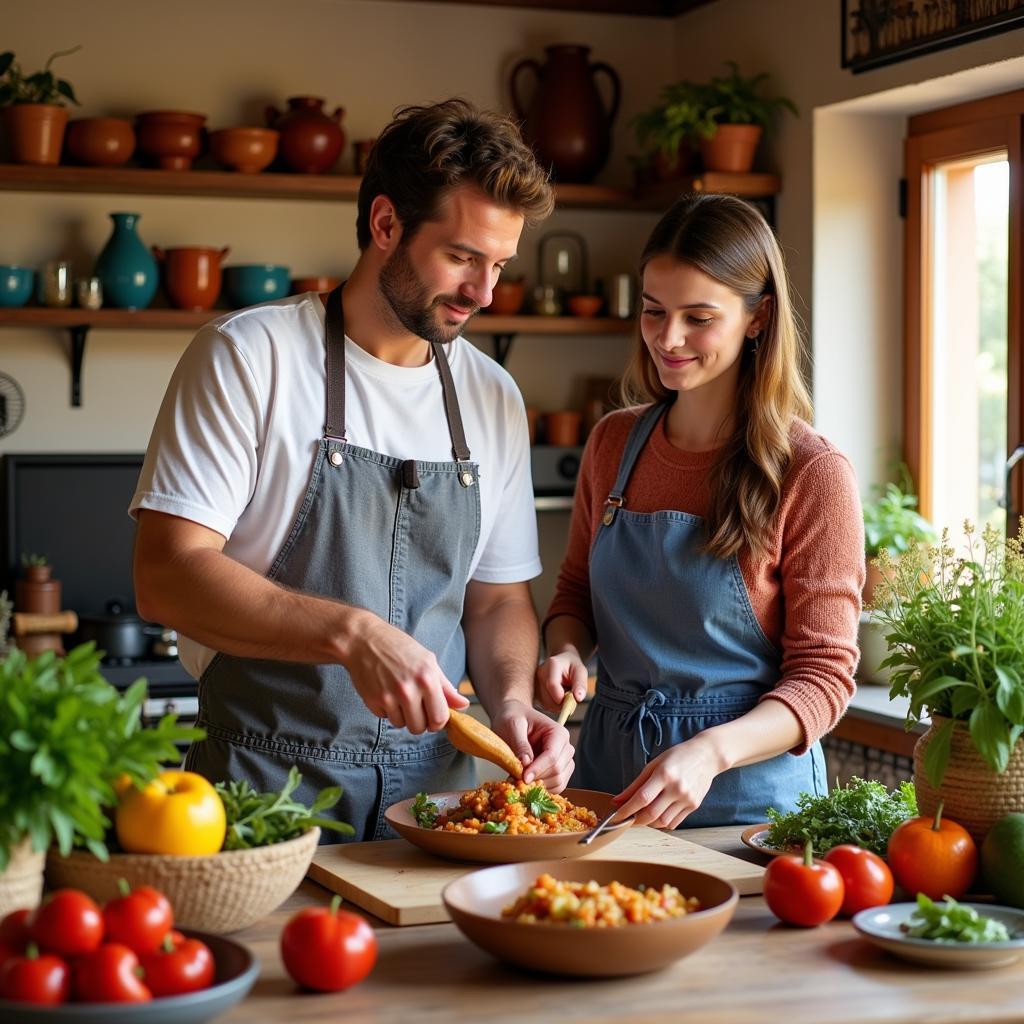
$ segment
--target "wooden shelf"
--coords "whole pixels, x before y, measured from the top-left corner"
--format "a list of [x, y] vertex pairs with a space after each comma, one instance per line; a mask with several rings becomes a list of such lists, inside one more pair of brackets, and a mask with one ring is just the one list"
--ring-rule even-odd
[[[245, 174], [216, 170], [165, 171], [133, 167], [110, 168], [0, 164], [0, 190], [68, 193], [146, 195], [356, 202], [362, 177], [352, 175], [311, 175], [276, 173]], [[556, 185], [556, 203], [564, 209], [633, 210], [660, 210], [684, 191], [728, 192], [751, 197], [773, 196], [781, 188], [778, 176], [767, 174], [735, 174], [711, 172], [647, 186], [638, 195], [628, 189], [605, 185], [571, 184]]]

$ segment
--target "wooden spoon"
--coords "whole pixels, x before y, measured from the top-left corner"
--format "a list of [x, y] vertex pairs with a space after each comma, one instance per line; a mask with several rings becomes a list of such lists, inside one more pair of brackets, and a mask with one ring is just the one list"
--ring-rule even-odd
[[446, 728], [449, 740], [456, 749], [468, 754], [490, 761], [501, 768], [516, 780], [521, 780], [523, 775], [523, 765], [506, 742], [488, 727], [469, 715], [455, 710], [450, 710]]
[[561, 706], [557, 721], [559, 725], [564, 726], [566, 722], [575, 710], [577, 706], [577, 702], [571, 691], [566, 691]]

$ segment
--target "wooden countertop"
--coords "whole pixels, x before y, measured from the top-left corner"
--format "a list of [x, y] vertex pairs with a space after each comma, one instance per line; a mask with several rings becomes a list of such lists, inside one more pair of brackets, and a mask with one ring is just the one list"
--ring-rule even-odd
[[[1024, 1021], [1024, 962], [988, 971], [946, 971], [915, 966], [891, 957], [860, 939], [847, 921], [836, 921], [816, 929], [789, 928], [776, 921], [760, 897], [743, 897], [728, 929], [708, 946], [663, 971], [633, 978], [602, 980], [548, 978], [504, 966], [473, 945], [451, 924], [393, 928], [373, 920], [380, 944], [377, 966], [366, 980], [343, 994], [315, 994], [299, 991], [285, 973], [276, 948], [280, 929], [292, 912], [305, 905], [329, 903], [329, 892], [307, 880], [285, 905], [263, 921], [233, 936], [251, 947], [262, 962], [262, 972], [249, 998], [216, 1020], [238, 1024], [268, 1024], [339, 1021], [397, 1024], [486, 1020], [500, 1022], [558, 1021], [697, 1022], [704, 1024], [830, 1024], [871, 1021], [954, 1022]], [[689, 829], [688, 839], [749, 860], [762, 859], [739, 843], [739, 828]]]

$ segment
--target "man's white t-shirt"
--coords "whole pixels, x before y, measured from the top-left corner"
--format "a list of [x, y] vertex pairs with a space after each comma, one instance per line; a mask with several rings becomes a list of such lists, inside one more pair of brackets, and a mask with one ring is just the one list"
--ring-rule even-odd
[[[314, 292], [224, 315], [200, 329], [173, 373], [156, 421], [130, 512], [146, 508], [192, 520], [227, 537], [224, 553], [265, 576], [289, 534], [310, 479], [326, 417], [324, 307]], [[460, 337], [446, 347], [472, 460], [480, 466], [481, 532], [468, 574], [474, 580], [491, 583], [524, 582], [541, 572], [533, 499], [528, 434], [523, 400], [510, 374]], [[405, 460], [447, 461], [453, 458], [440, 378], [433, 360], [421, 367], [401, 367], [382, 362], [346, 338], [346, 424], [349, 443]], [[198, 679], [216, 652], [182, 636], [179, 655], [186, 669]]]

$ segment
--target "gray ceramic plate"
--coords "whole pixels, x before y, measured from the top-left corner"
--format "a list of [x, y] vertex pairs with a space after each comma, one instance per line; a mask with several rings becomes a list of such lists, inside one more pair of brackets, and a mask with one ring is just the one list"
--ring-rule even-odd
[[200, 939], [208, 945], [215, 959], [216, 971], [214, 984], [210, 988], [190, 994], [160, 998], [144, 1004], [91, 1003], [70, 1003], [49, 1007], [0, 1000], [0, 1020], [7, 1024], [199, 1024], [212, 1019], [242, 1000], [251, 989], [259, 973], [259, 965], [250, 951], [243, 945], [225, 937], [188, 929], [180, 929], [184, 935]]
[[1002, 922], [1012, 936], [1011, 941], [979, 944], [947, 943], [905, 935], [900, 926], [909, 920], [916, 909], [916, 903], [908, 902], [863, 910], [852, 918], [853, 926], [870, 942], [895, 955], [917, 963], [946, 968], [979, 969], [1003, 966], [1014, 962], [1024, 954], [1024, 910], [1002, 906], [979, 903], [964, 903], [980, 913]]

